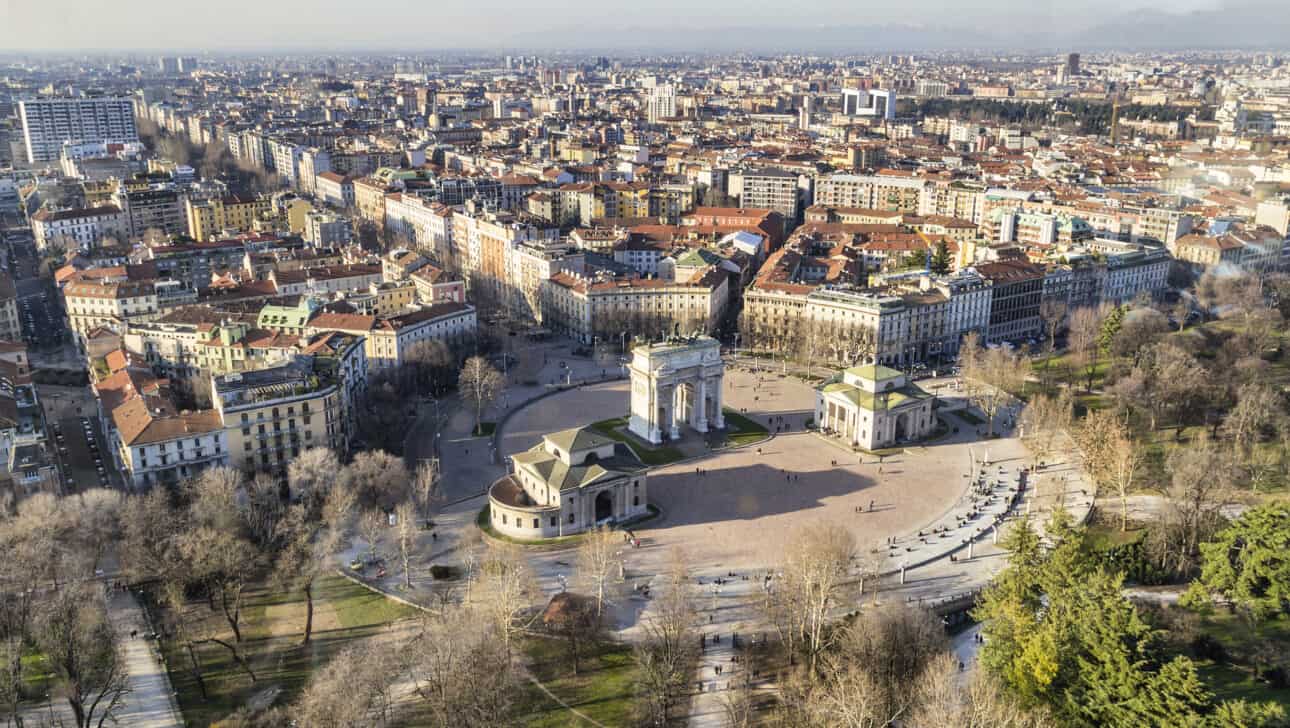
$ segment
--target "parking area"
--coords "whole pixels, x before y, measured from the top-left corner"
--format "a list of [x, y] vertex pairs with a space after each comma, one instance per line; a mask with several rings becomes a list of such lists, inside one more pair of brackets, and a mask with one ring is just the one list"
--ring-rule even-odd
[[111, 463], [111, 459], [103, 447], [104, 440], [96, 417], [80, 416], [69, 416], [51, 421], [51, 433], [64, 474], [64, 485], [70, 493], [96, 487], [114, 487], [116, 478]]
[[60, 349], [67, 336], [61, 305], [56, 296], [46, 285], [37, 287], [25, 287], [30, 291], [19, 296], [19, 316], [25, 342], [35, 351], [48, 351]]

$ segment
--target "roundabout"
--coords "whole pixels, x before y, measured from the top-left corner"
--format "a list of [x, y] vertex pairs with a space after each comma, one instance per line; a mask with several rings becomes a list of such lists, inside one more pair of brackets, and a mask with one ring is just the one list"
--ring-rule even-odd
[[[914, 444], [881, 457], [856, 451], [806, 428], [815, 411], [815, 388], [793, 377], [729, 369], [720, 393], [725, 407], [769, 429], [771, 438], [761, 443], [710, 451], [695, 433], [672, 444], [683, 450], [686, 459], [648, 469], [648, 498], [665, 514], [634, 530], [649, 551], [662, 554], [681, 547], [692, 563], [735, 569], [759, 569], [777, 563], [792, 531], [800, 525], [823, 521], [838, 522], [853, 531], [859, 544], [872, 550], [895, 543], [906, 544], [890, 555], [893, 569], [902, 561], [930, 557], [934, 546], [942, 554], [963, 544], [948, 535], [935, 544], [923, 543], [920, 531], [930, 532], [946, 523], [958, 525], [973, 508], [974, 499], [967, 473], [986, 453], [971, 426], [924, 444]], [[628, 381], [615, 381], [567, 390], [530, 403], [510, 416], [499, 435], [499, 453], [509, 459], [531, 450], [546, 434], [628, 414], [630, 393]], [[1024, 457], [1024, 450], [1016, 440], [990, 440], [990, 457], [997, 462]]]

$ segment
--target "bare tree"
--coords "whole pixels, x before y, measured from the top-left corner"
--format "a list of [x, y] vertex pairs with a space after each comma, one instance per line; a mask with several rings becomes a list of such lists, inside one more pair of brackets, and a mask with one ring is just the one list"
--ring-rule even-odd
[[987, 436], [992, 437], [996, 414], [1013, 398], [1013, 393], [1019, 392], [1024, 382], [1025, 374], [1024, 363], [1020, 355], [1001, 347], [983, 350], [979, 350], [977, 335], [973, 332], [964, 337], [960, 358], [965, 391], [969, 399], [981, 409], [987, 420]]
[[505, 386], [500, 373], [481, 356], [472, 356], [463, 364], [458, 384], [459, 391], [464, 399], [472, 405], [475, 412], [475, 432], [480, 433], [483, 411], [498, 395]]
[[117, 643], [117, 636], [108, 618], [106, 600], [101, 585], [68, 586], [54, 591], [42, 606], [37, 619], [36, 640], [56, 678], [57, 690], [66, 701], [75, 718], [78, 728], [89, 728], [114, 721], [128, 691], [128, 673]]
[[1073, 400], [1069, 389], [1063, 389], [1054, 397], [1039, 395], [1032, 398], [1022, 411], [1020, 417], [1023, 437], [1031, 451], [1039, 458], [1046, 458], [1056, 450], [1057, 438], [1071, 426], [1073, 419]]
[[679, 551], [673, 551], [665, 574], [651, 609], [642, 621], [643, 636], [634, 649], [635, 660], [640, 669], [637, 684], [641, 696], [644, 721], [651, 725], [664, 725], [671, 719], [673, 710], [687, 692], [698, 650], [697, 611], [686, 568], [684, 555]]
[[275, 563], [274, 580], [288, 589], [300, 589], [306, 597], [306, 610], [303, 643], [308, 644], [311, 640], [315, 607], [314, 598], [314, 587], [318, 578], [333, 568], [333, 554], [348, 537], [354, 504], [353, 492], [345, 487], [334, 487], [327, 493], [325, 501], [316, 514], [311, 511], [310, 500], [293, 506], [287, 518], [289, 536]]
[[927, 610], [902, 603], [891, 603], [880, 607], [867, 609], [848, 627], [838, 644], [824, 659], [823, 674], [846, 675], [846, 669], [853, 666], [864, 670], [873, 681], [870, 700], [878, 715], [904, 715], [912, 705], [913, 693], [909, 689], [933, 658], [949, 647], [940, 619]]
[[602, 616], [605, 602], [613, 599], [614, 586], [618, 581], [616, 573], [620, 567], [621, 561], [619, 554], [622, 544], [621, 537], [605, 525], [586, 533], [578, 546], [575, 570], [577, 581], [590, 591], [595, 601], [595, 612], [597, 619]]
[[1150, 530], [1148, 546], [1161, 564], [1178, 574], [1186, 574], [1195, 567], [1199, 553], [1199, 545], [1213, 536], [1224, 521], [1221, 514], [1221, 508], [1231, 500], [1236, 467], [1230, 452], [1202, 435], [1186, 447], [1173, 450], [1166, 463], [1170, 478], [1166, 494], [1166, 503], [1158, 526]]
[[1074, 309], [1070, 316], [1068, 346], [1073, 358], [1084, 371], [1086, 378], [1086, 391], [1091, 391], [1094, 377], [1099, 363], [1099, 339], [1102, 328], [1103, 315], [1098, 309], [1090, 307]]
[[188, 579], [201, 585], [209, 599], [216, 599], [237, 643], [242, 643], [241, 610], [245, 589], [249, 581], [254, 578], [258, 554], [250, 542], [233, 532], [217, 530], [209, 526], [198, 526], [182, 534], [178, 540], [178, 552], [188, 566]]
[[398, 506], [395, 511], [396, 525], [395, 533], [404, 577], [404, 588], [410, 590], [412, 586], [411, 579], [411, 558], [416, 539], [416, 508], [409, 500]]
[[393, 678], [402, 673], [401, 652], [384, 645], [361, 643], [342, 650], [313, 674], [292, 709], [293, 717], [299, 724], [321, 728], [359, 728], [388, 725], [394, 701]]
[[126, 499], [121, 516], [121, 524], [123, 536], [119, 551], [124, 571], [129, 578], [138, 581], [155, 579], [162, 581], [168, 580], [175, 565], [170, 555], [177, 532], [176, 524], [180, 516], [170, 504], [168, 494], [162, 488], [154, 488], [146, 493]]
[[942, 653], [932, 660], [915, 683], [916, 688], [915, 705], [909, 713], [905, 724], [912, 728], [940, 728], [944, 726], [959, 728], [1049, 728], [1056, 723], [1040, 708], [1027, 708], [1009, 695], [998, 679], [985, 670], [978, 669], [965, 680], [958, 658], [951, 653]]
[[512, 638], [521, 630], [516, 620], [533, 605], [533, 597], [537, 592], [535, 577], [523, 552], [516, 546], [508, 544], [498, 544], [490, 546], [478, 572], [478, 577], [470, 592], [471, 599], [482, 615], [502, 638], [509, 656], [511, 650]]
[[790, 649], [798, 644], [805, 650], [812, 672], [820, 654], [836, 637], [836, 631], [828, 629], [828, 614], [839, 598], [857, 547], [854, 537], [848, 529], [837, 524], [825, 522], [798, 529], [790, 539], [782, 565], [782, 576], [773, 584], [768, 596], [767, 611]]
[[321, 510], [332, 487], [340, 476], [341, 467], [335, 453], [328, 448], [322, 447], [307, 448], [289, 462], [287, 474], [291, 500], [304, 505], [311, 516], [315, 517]]
[[1088, 470], [1098, 482], [1113, 489], [1118, 495], [1121, 505], [1121, 531], [1127, 530], [1128, 520], [1128, 498], [1143, 460], [1143, 453], [1120, 418], [1109, 410], [1091, 412], [1081, 427], [1078, 438]]
[[510, 656], [507, 632], [499, 632], [491, 615], [479, 612], [479, 605], [468, 604], [427, 616], [423, 619], [421, 632], [405, 649], [419, 707], [429, 712], [431, 725], [483, 728], [516, 726], [515, 713], [519, 695], [519, 681]]
[[411, 480], [403, 459], [379, 450], [358, 453], [340, 475], [339, 482], [353, 491], [360, 504], [369, 507], [375, 507], [389, 512], [410, 496]]
[[413, 474], [412, 483], [412, 495], [422, 518], [429, 519], [433, 517], [436, 508], [442, 497], [440, 478], [441, 478], [440, 468], [438, 458], [424, 460], [419, 463]]
[[388, 520], [386, 514], [378, 509], [369, 509], [360, 516], [357, 523], [357, 531], [359, 536], [367, 545], [368, 558], [369, 562], [374, 562], [380, 558], [380, 540], [387, 526]]
[[1224, 434], [1231, 438], [1238, 452], [1248, 458], [1254, 447], [1261, 440], [1264, 428], [1269, 428], [1283, 416], [1278, 396], [1269, 385], [1258, 383], [1248, 383], [1238, 388], [1236, 404], [1232, 407], [1224, 421], [1222, 427]]
[[579, 674], [580, 658], [587, 643], [595, 643], [600, 637], [603, 624], [601, 617], [597, 615], [594, 600], [590, 597], [566, 591], [562, 591], [552, 596], [542, 614], [542, 622], [547, 631], [556, 636], [565, 644], [569, 663], [575, 676]]

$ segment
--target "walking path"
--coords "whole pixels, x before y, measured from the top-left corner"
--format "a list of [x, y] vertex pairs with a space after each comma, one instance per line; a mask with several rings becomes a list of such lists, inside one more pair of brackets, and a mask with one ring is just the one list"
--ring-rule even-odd
[[[120, 711], [119, 724], [133, 728], [179, 728], [184, 725], [168, 676], [157, 649], [157, 641], [146, 636], [150, 630], [146, 622], [142, 607], [130, 591], [111, 592], [109, 604], [109, 615], [124, 646], [125, 661], [129, 676], [130, 694], [126, 696], [125, 707]], [[137, 631], [138, 636], [131, 639], [130, 634]]]
[[[156, 641], [146, 636], [150, 631], [141, 607], [131, 592], [111, 591], [109, 595], [108, 616], [116, 631], [120, 643], [126, 670], [129, 690], [116, 714], [116, 724], [133, 728], [180, 728], [184, 725], [168, 676], [157, 651]], [[32, 725], [75, 725], [75, 718], [65, 699], [51, 696], [47, 702], [23, 710], [24, 721]], [[94, 716], [96, 725], [101, 716], [100, 712]]]

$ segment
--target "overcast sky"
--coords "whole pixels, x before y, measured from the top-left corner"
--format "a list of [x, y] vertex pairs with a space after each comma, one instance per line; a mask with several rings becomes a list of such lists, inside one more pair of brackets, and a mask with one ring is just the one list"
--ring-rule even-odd
[[[341, 48], [432, 50], [436, 48], [500, 49], [510, 47], [612, 48], [638, 36], [644, 45], [711, 32], [782, 27], [789, 31], [781, 40], [809, 38], [813, 28], [836, 33], [838, 28], [887, 25], [928, 26], [941, 30], [985, 30], [1015, 37], [1018, 47], [1035, 47], [1026, 40], [1086, 31], [1128, 13], [1194, 15], [1198, 25], [1215, 11], [1244, 0], [908, 0], [899, 2], [864, 0], [790, 0], [786, 2], [751, 2], [747, 0], [640, 0], [618, 3], [611, 0], [496, 0], [480, 3], [433, 0], [59, 0], [0, 0], [0, 54], [7, 50], [181, 50]], [[1283, 22], [1287, 14], [1274, 3], [1267, 5], [1267, 19]], [[879, 46], [877, 38], [857, 38], [860, 47]], [[748, 49], [755, 52], [761, 33], [746, 38]], [[1244, 41], [1234, 36], [1232, 46]]]

